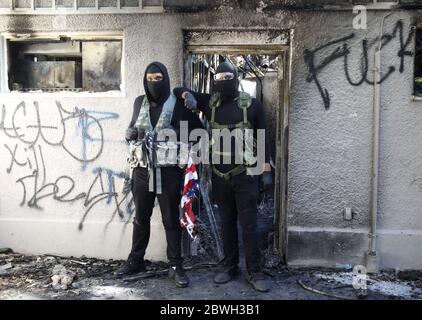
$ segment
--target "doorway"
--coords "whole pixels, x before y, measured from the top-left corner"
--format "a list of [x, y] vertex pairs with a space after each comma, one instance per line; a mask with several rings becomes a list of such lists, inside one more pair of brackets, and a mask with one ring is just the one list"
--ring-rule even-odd
[[[283, 264], [287, 262], [287, 177], [289, 89], [289, 45], [290, 33], [284, 30], [247, 30], [243, 31], [231, 30], [205, 30], [201, 31], [185, 31], [184, 62], [184, 85], [192, 90], [203, 93], [211, 93], [213, 76], [219, 63], [227, 61], [237, 68], [239, 77], [239, 91], [245, 91], [262, 103], [265, 112], [270, 145], [270, 154], [274, 185], [272, 191], [261, 197], [259, 205], [260, 212], [258, 216], [260, 229], [260, 242], [274, 253], [280, 256]], [[212, 226], [214, 237], [218, 237], [216, 226]], [[213, 210], [212, 200], [208, 210]]]

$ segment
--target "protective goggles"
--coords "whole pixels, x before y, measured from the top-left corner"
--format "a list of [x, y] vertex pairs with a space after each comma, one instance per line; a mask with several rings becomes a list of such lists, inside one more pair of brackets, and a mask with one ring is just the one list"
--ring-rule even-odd
[[234, 74], [230, 72], [222, 72], [214, 75], [214, 80], [219, 81], [230, 80], [234, 78]]

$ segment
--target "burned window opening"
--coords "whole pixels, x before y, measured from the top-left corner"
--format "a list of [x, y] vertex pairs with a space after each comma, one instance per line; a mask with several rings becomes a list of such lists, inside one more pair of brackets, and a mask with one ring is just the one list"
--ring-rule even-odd
[[23, 40], [18, 41], [8, 40], [7, 44], [8, 52], [8, 85], [10, 91], [27, 92], [35, 91], [48, 92], [66, 91], [79, 92], [85, 91], [94, 92], [119, 91], [121, 84], [121, 72], [122, 40], [76, 40], [66, 37], [59, 40], [52, 39], [38, 40]]
[[414, 80], [414, 95], [420, 97], [422, 97], [422, 29], [417, 29], [416, 32], [415, 53]]

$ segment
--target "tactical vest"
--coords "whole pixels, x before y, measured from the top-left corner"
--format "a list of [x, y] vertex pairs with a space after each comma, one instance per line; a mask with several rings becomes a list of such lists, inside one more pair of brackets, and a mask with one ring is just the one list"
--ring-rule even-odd
[[[243, 119], [241, 122], [234, 124], [221, 124], [215, 121], [215, 116], [217, 108], [221, 105], [221, 99], [220, 94], [217, 93], [212, 95], [210, 99], [209, 106], [211, 110], [210, 129], [221, 129], [219, 130], [227, 129], [232, 130], [237, 129], [241, 129], [241, 131], [237, 130], [237, 132], [242, 132], [243, 135], [245, 131], [244, 129], [252, 129], [247, 117], [247, 111], [252, 103], [252, 98], [247, 92], [239, 92], [239, 95], [237, 99], [237, 105], [242, 111], [243, 115]], [[219, 171], [211, 162], [212, 171], [218, 176], [226, 180], [230, 180], [233, 177], [246, 171], [247, 167], [252, 165], [254, 163], [253, 158], [255, 147], [255, 145], [251, 145], [245, 144], [244, 154], [242, 156], [244, 163], [238, 165], [231, 170], [225, 173]], [[215, 143], [211, 134], [210, 143], [210, 154], [214, 153], [220, 156], [231, 156], [231, 152], [227, 154], [212, 149], [212, 145]], [[244, 134], [242, 137], [242, 141], [244, 141]]]
[[176, 101], [176, 97], [171, 93], [169, 97], [165, 102], [161, 113], [155, 127], [152, 127], [149, 109], [150, 107], [147, 97], [145, 96], [142, 103], [138, 117], [135, 124], [135, 128], [144, 130], [146, 136], [141, 140], [137, 139], [136, 141], [130, 144], [130, 156], [128, 160], [132, 168], [139, 167], [147, 168], [150, 170], [149, 191], [154, 192], [154, 179], [152, 174], [155, 172], [156, 176], [156, 192], [161, 194], [161, 167], [169, 167], [177, 165], [177, 156], [178, 148], [177, 141], [171, 141], [159, 140], [159, 131], [166, 129], [173, 129], [171, 122]]

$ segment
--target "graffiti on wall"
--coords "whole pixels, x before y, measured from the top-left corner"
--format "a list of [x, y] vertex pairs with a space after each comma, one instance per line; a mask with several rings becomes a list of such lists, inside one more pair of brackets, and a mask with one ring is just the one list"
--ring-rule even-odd
[[[349, 84], [353, 86], [359, 86], [365, 83], [373, 86], [375, 81], [371, 80], [369, 74], [371, 71], [369, 60], [371, 59], [370, 50], [376, 47], [379, 41], [379, 37], [374, 39], [363, 39], [361, 42], [361, 62], [357, 69], [359, 69], [361, 74], [359, 79], [352, 79], [349, 71], [351, 66], [349, 62], [352, 51], [350, 41], [356, 38], [356, 34], [352, 33], [349, 35], [329, 42], [311, 50], [306, 48], [304, 51], [304, 59], [308, 69], [308, 74], [306, 81], [310, 83], [314, 82], [321, 96], [325, 108], [329, 109], [331, 104], [329, 91], [321, 82], [319, 76], [325, 69], [336, 61], [342, 59], [344, 74]], [[412, 27], [409, 31], [405, 31], [403, 23], [400, 19], [395, 25], [391, 33], [383, 34], [381, 41], [381, 49], [383, 49], [394, 41], [398, 41], [399, 47], [397, 54], [399, 61], [398, 72], [403, 73], [405, 69], [405, 57], [413, 56], [413, 52], [410, 50], [411, 44], [414, 34], [414, 30]], [[380, 83], [386, 81], [393, 73], [397, 71], [397, 66], [390, 65], [387, 70], [382, 74]], [[330, 50], [327, 55], [327, 50]]]
[[96, 205], [103, 202], [110, 206], [110, 223], [117, 215], [122, 219], [127, 215], [129, 219], [134, 210], [133, 200], [129, 194], [117, 192], [116, 187], [116, 179], [124, 179], [124, 173], [109, 168], [95, 167], [92, 171], [92, 176], [87, 176], [90, 182], [86, 190], [77, 191], [77, 179], [71, 174], [60, 174], [67, 169], [66, 163], [61, 163], [50, 168], [46, 163], [46, 153], [44, 146], [56, 148], [54, 153], [61, 162], [64, 156], [70, 160], [80, 162], [81, 171], [86, 171], [88, 164], [96, 161], [103, 152], [104, 143], [125, 143], [121, 141], [105, 140], [102, 122], [119, 118], [118, 113], [92, 111], [76, 107], [71, 111], [65, 110], [58, 101], [54, 110], [49, 110], [48, 117], [48, 126], [43, 120], [43, 116], [40, 111], [40, 104], [36, 101], [29, 105], [21, 102], [14, 108], [6, 121], [7, 116], [5, 104], [2, 107], [0, 117], [0, 133], [3, 132], [8, 139], [4, 146], [10, 160], [6, 169], [7, 174], [21, 174], [16, 178], [16, 183], [21, 186], [22, 194], [20, 205], [43, 210], [43, 199], [50, 198], [62, 203], [69, 203], [80, 202], [83, 207], [83, 214], [79, 224], [79, 229], [83, 230], [83, 223]]

